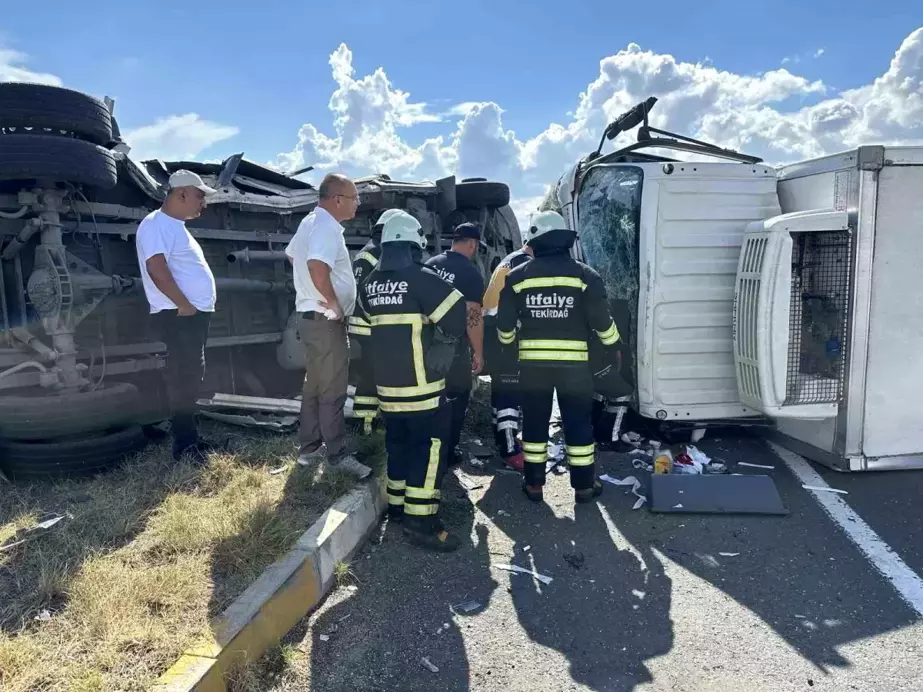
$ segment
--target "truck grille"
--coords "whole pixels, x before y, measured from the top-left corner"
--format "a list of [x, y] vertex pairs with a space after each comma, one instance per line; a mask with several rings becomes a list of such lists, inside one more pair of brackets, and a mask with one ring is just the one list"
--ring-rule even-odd
[[735, 346], [737, 350], [738, 382], [744, 396], [759, 402], [761, 395], [761, 384], [758, 366], [757, 331], [759, 305], [760, 273], [762, 269], [767, 237], [745, 237], [742, 252], [743, 256], [738, 281], [738, 287], [735, 305]]
[[847, 230], [809, 233], [793, 233], [791, 298], [790, 303], [789, 344], [787, 368], [785, 405], [819, 403], [838, 403], [843, 395], [847, 342], [847, 323], [850, 289], [851, 234]]

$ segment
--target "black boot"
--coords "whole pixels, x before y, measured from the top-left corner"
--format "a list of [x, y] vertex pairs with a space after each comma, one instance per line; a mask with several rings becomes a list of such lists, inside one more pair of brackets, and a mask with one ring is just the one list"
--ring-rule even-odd
[[455, 535], [448, 532], [437, 517], [425, 517], [405, 516], [403, 532], [411, 542], [426, 549], [438, 552], [451, 552], [457, 550], [461, 544], [461, 540]]
[[543, 501], [543, 486], [530, 486], [525, 483], [522, 486], [522, 490], [526, 496], [530, 501], [538, 503]]
[[601, 495], [603, 491], [603, 485], [598, 479], [594, 479], [594, 483], [592, 488], [584, 489], [575, 491], [575, 501], [578, 503], [586, 503], [590, 502], [595, 498]]
[[403, 505], [389, 505], [388, 509], [388, 513], [389, 521], [399, 523], [403, 521], [405, 514]]

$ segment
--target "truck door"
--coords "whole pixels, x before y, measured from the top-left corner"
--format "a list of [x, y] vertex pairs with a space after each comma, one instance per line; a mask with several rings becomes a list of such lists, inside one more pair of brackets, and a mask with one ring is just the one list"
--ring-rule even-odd
[[811, 210], [778, 216], [748, 225], [740, 255], [735, 288], [733, 331], [736, 372], [741, 401], [775, 419], [828, 419], [836, 417], [843, 395], [847, 358], [847, 325], [851, 292], [850, 274], [853, 235], [847, 211]]

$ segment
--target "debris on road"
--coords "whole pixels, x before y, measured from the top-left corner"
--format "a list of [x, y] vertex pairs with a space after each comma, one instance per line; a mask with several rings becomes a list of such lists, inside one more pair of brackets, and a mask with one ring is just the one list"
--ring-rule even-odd
[[519, 566], [508, 564], [496, 564], [492, 567], [503, 570], [518, 573], [527, 574], [532, 576], [546, 585], [550, 584], [553, 580], [553, 578]]
[[432, 673], [438, 673], [440, 669], [436, 666], [425, 657], [422, 657], [420, 663], [425, 667]]
[[46, 514], [33, 526], [21, 529], [11, 536], [7, 538], [3, 544], [0, 544], [0, 552], [7, 551], [28, 541], [45, 532], [59, 523], [65, 518], [74, 518], [68, 514], [66, 515], [58, 515]]
[[816, 491], [836, 493], [839, 494], [849, 494], [848, 491], [829, 487], [825, 487], [809, 485], [803, 484], [802, 486], [804, 489]]
[[298, 416], [293, 415], [279, 416], [268, 414], [246, 415], [222, 413], [214, 411], [202, 410], [201, 414], [205, 417], [227, 424], [240, 427], [265, 429], [283, 433], [289, 433], [295, 430], [299, 420]]
[[47, 609], [43, 609], [38, 615], [34, 617], [34, 620], [42, 622], [47, 622], [52, 619], [52, 615]]
[[600, 480], [618, 486], [631, 486], [630, 491], [638, 498], [634, 504], [632, 509], [637, 510], [647, 501], [647, 497], [639, 491], [641, 483], [635, 476], [629, 476], [623, 479], [619, 479], [605, 474], [600, 476]]
[[481, 440], [474, 440], [469, 446], [469, 451], [475, 458], [489, 458], [493, 456], [493, 452], [482, 444]]
[[485, 485], [472, 479], [461, 471], [460, 469], [455, 469], [453, 472], [460, 484], [465, 490], [469, 491], [481, 488]]
[[654, 473], [654, 466], [651, 464], [639, 459], [632, 460], [632, 465], [635, 469], [644, 471], [650, 473]]
[[453, 612], [457, 612], [459, 611], [466, 614], [475, 611], [481, 607], [481, 603], [473, 600], [469, 600], [453, 606], [450, 606], [450, 610]]
[[329, 641], [330, 637], [329, 635], [325, 634], [320, 634], [319, 637], [320, 641], [325, 642]]
[[772, 477], [765, 475], [706, 475], [656, 474], [651, 477], [650, 506], [652, 512], [668, 513], [680, 510], [687, 513], [724, 514], [757, 514], [788, 515]]
[[690, 436], [690, 440], [693, 444], [697, 443], [705, 436], [706, 432], [706, 428], [699, 428], [693, 430]]
[[757, 464], [746, 462], [738, 462], [737, 466], [742, 466], [746, 467], [773, 470], [776, 468], [772, 465], [767, 465]]
[[485, 466], [485, 462], [481, 460], [474, 457], [472, 457], [469, 461], [469, 463], [473, 466], [477, 468], [482, 468]]
[[740, 555], [740, 553], [738, 552], [719, 552], [719, 556], [726, 557], [735, 557]]
[[526, 545], [523, 549], [524, 552], [528, 552], [531, 548], [531, 545]]
[[705, 469], [712, 462], [709, 457], [692, 445], [684, 445], [680, 447], [679, 454], [673, 457], [673, 473], [696, 474], [700, 474], [705, 473]]
[[580, 570], [585, 564], [585, 556], [581, 551], [576, 553], [566, 553], [562, 555], [564, 559], [572, 568]]
[[277, 468], [269, 470], [269, 475], [278, 475], [282, 473], [288, 468], [288, 464], [285, 464]]

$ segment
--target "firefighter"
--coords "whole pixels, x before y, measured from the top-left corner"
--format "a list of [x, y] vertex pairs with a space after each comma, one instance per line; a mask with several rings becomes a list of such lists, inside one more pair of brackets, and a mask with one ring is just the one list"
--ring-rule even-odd
[[[348, 332], [350, 340], [351, 359], [355, 365], [355, 387], [353, 411], [355, 417], [363, 420], [363, 434], [371, 434], [373, 423], [378, 414], [379, 404], [374, 382], [369, 344], [370, 324], [358, 308], [348, 319]], [[382, 225], [398, 210], [392, 209], [383, 211], [374, 225], [372, 237], [353, 259], [352, 268], [358, 286], [378, 265], [381, 252], [380, 244]]]
[[518, 382], [518, 362], [514, 364], [513, 372], [504, 372], [501, 366], [500, 344], [497, 339], [496, 320], [500, 294], [505, 284], [509, 272], [532, 258], [532, 249], [525, 243], [522, 248], [505, 257], [493, 272], [483, 299], [484, 329], [484, 350], [487, 370], [491, 378], [491, 403], [496, 447], [501, 457], [507, 465], [519, 471], [523, 471], [523, 456], [518, 437], [521, 427], [521, 415], [519, 399], [516, 389]]
[[511, 358], [510, 349], [518, 339], [519, 385], [523, 418], [524, 481], [523, 490], [531, 501], [542, 502], [547, 458], [548, 428], [555, 391], [561, 415], [571, 483], [577, 503], [589, 502], [602, 492], [602, 485], [595, 477], [595, 448], [591, 418], [593, 405], [594, 383], [589, 361], [590, 339], [597, 339], [615, 363], [619, 334], [611, 315], [602, 280], [594, 270], [570, 257], [569, 253], [577, 234], [567, 229], [563, 217], [552, 210], [535, 214], [528, 230], [527, 241], [535, 257], [510, 272], [500, 296], [497, 319], [498, 339], [504, 347], [504, 358]]
[[451, 249], [429, 259], [425, 265], [439, 274], [441, 278], [461, 292], [466, 301], [467, 319], [467, 338], [460, 341], [453, 365], [447, 378], [447, 399], [450, 405], [450, 432], [447, 447], [447, 458], [449, 466], [462, 461], [461, 452], [457, 448], [469, 403], [472, 385], [472, 376], [480, 373], [483, 366], [483, 326], [482, 303], [484, 292], [484, 281], [474, 262], [482, 245], [481, 232], [477, 225], [470, 223], [463, 223], [454, 228]]
[[450, 551], [459, 547], [460, 539], [446, 531], [438, 515], [441, 485], [446, 466], [445, 446], [448, 435], [449, 410], [445, 401], [445, 378], [452, 364], [457, 343], [466, 333], [466, 310], [463, 296], [434, 272], [421, 264], [422, 250], [427, 243], [420, 223], [408, 213], [399, 210], [383, 223], [379, 264], [359, 287], [359, 302], [371, 328], [371, 354], [380, 409], [384, 418], [387, 456], [387, 489], [390, 516], [403, 522], [405, 535], [413, 542], [433, 550]]

